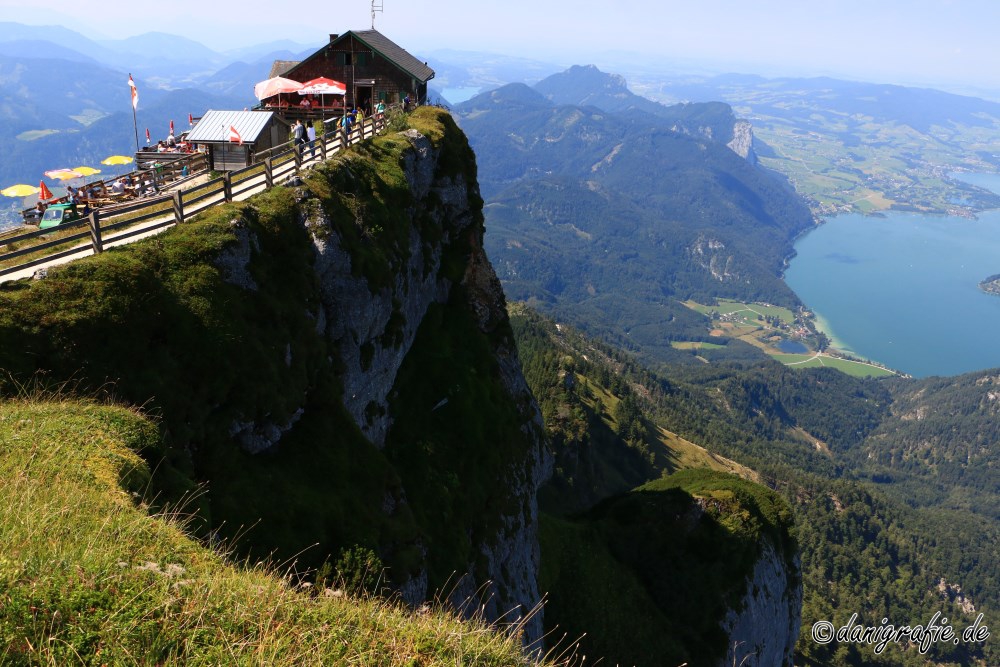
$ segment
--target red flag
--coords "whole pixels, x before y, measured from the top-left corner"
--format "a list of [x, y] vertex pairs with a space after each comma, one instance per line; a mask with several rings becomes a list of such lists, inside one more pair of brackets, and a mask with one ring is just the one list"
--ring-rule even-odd
[[172, 119], [170, 121], [169, 128], [170, 134], [173, 134], [174, 132], [174, 123]]
[[147, 144], [149, 144], [151, 142], [150, 133], [148, 128], [146, 128], [145, 133]]
[[188, 117], [189, 123], [189, 125], [191, 126], [195, 125], [194, 124], [193, 116], [190, 112]]
[[44, 181], [40, 181], [40, 191], [39, 196], [41, 200], [45, 200], [52, 199], [54, 196], [44, 183]]
[[128, 83], [130, 87], [131, 91], [131, 100], [134, 111], [137, 109], [138, 97], [137, 87], [136, 86], [130, 73]]
[[243, 141], [241, 136], [232, 124], [229, 129], [229, 141], [233, 142], [237, 142], [242, 146]]

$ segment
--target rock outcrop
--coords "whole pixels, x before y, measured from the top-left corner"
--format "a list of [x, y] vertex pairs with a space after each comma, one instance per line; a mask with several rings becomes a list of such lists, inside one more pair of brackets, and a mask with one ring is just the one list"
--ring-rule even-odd
[[726, 659], [718, 663], [718, 667], [730, 667], [735, 664], [747, 667], [791, 667], [801, 624], [802, 588], [798, 556], [791, 562], [782, 557], [769, 540], [765, 540], [751, 577], [747, 581], [746, 593], [737, 608], [729, 610], [721, 625], [729, 637]]
[[737, 120], [733, 127], [733, 139], [726, 145], [733, 151], [748, 161], [751, 165], [756, 165], [758, 161], [753, 145], [754, 136], [753, 135], [752, 124], [746, 120]]

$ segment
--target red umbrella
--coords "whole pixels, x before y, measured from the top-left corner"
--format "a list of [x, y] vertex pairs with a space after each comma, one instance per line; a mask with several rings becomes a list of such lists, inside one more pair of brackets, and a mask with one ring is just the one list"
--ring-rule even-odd
[[46, 200], [54, 198], [54, 196], [44, 183], [44, 181], [40, 181], [39, 194], [39, 198], [42, 200]]
[[262, 100], [269, 97], [283, 93], [289, 93], [299, 91], [304, 86], [299, 82], [281, 77], [274, 77], [258, 83], [254, 86], [254, 93], [258, 100]]
[[335, 94], [342, 95], [346, 93], [346, 87], [343, 83], [323, 77], [318, 77], [302, 84], [302, 88], [297, 91], [299, 95], [316, 94]]

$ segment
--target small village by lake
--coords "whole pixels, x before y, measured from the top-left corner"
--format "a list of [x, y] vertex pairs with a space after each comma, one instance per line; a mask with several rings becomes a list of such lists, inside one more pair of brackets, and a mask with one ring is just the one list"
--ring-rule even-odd
[[[1000, 346], [996, 346], [996, 332], [1000, 330], [1000, 298], [981, 289], [979, 284], [1000, 271], [1000, 211], [985, 211], [976, 218], [891, 212], [880, 216], [838, 215], [796, 241], [796, 254], [784, 275], [787, 283], [816, 315], [817, 323], [835, 347], [864, 358], [872, 359], [914, 376], [949, 375], [1000, 366]], [[1000, 174], [968, 174], [961, 179], [1000, 193]]]

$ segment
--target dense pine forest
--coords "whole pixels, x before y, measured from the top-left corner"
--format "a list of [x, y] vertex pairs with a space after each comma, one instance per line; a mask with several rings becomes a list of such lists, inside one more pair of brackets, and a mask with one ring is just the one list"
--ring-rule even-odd
[[[523, 306], [513, 306], [513, 322], [527, 379], [538, 399], [556, 451], [557, 467], [543, 507], [555, 516], [576, 516], [601, 498], [617, 496], [642, 483], [691, 465], [712, 465], [742, 474], [776, 490], [791, 505], [802, 562], [804, 605], [797, 665], [903, 665], [996, 663], [995, 649], [986, 644], [935, 645], [927, 655], [893, 646], [878, 656], [868, 646], [815, 644], [810, 635], [811, 624], [821, 619], [844, 625], [855, 611], [868, 626], [887, 618], [898, 624], [927, 622], [937, 611], [962, 628], [984, 611], [987, 626], [1000, 605], [1000, 588], [994, 555], [1000, 551], [1000, 533], [991, 519], [998, 506], [984, 501], [975, 513], [963, 510], [959, 490], [948, 497], [928, 493], [911, 498], [910, 489], [943, 489], [942, 476], [973, 494], [980, 484], [975, 471], [994, 465], [991, 461], [931, 467], [913, 460], [897, 467], [888, 451], [882, 461], [867, 454], [878, 449], [884, 433], [898, 425], [923, 400], [945, 415], [964, 411], [969, 431], [994, 428], [995, 416], [978, 408], [996, 378], [987, 372], [950, 380], [880, 381], [851, 378], [832, 369], [794, 371], [772, 362], [673, 366], [664, 373], [651, 373], [628, 355], [586, 337]], [[951, 422], [922, 420], [922, 435], [903, 429], [893, 441], [904, 450], [933, 433], [943, 452], [963, 448]], [[705, 447], [705, 456], [691, 450], [692, 442]], [[909, 482], [892, 483], [891, 474]]]

